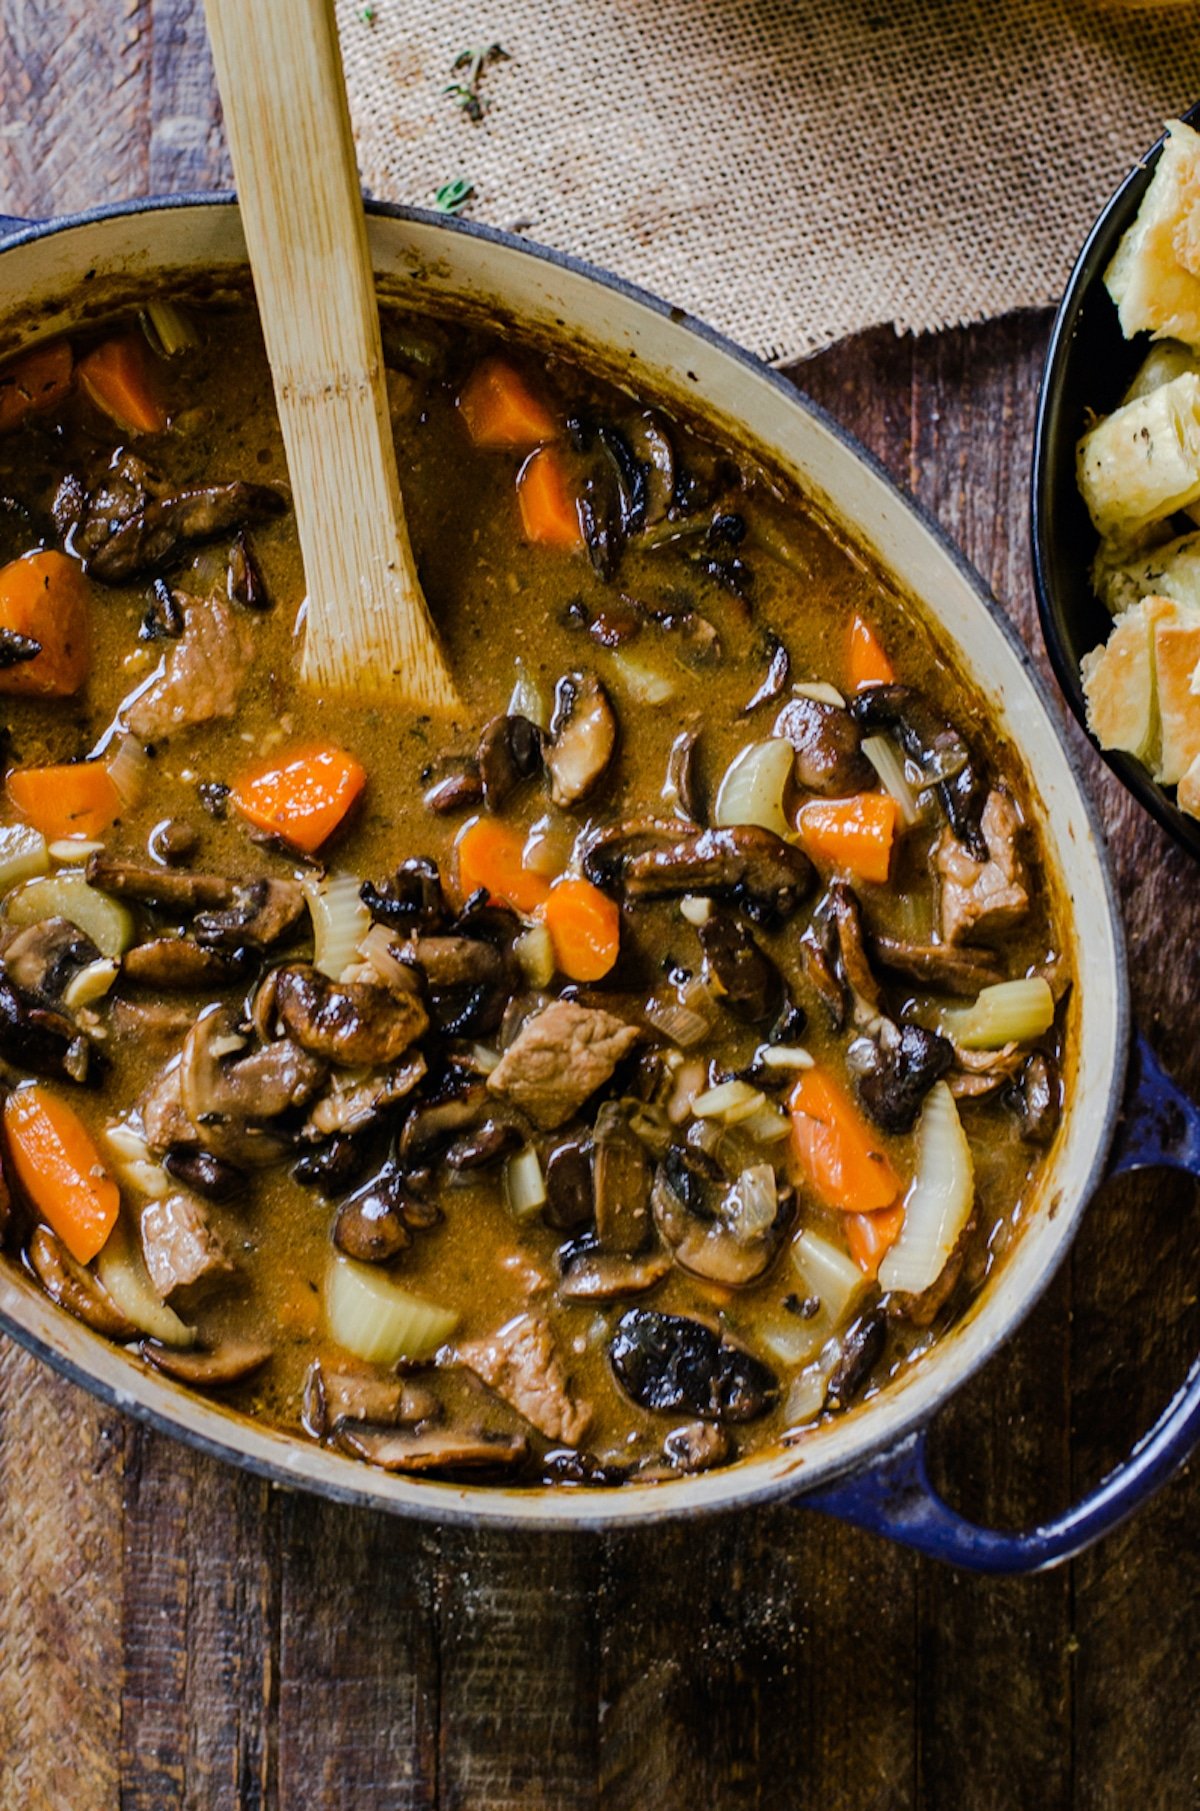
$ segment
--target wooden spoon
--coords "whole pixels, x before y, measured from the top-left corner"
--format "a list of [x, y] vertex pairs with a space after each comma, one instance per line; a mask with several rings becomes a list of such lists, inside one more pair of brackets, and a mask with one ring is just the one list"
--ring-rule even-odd
[[308, 593], [301, 677], [306, 686], [326, 693], [387, 694], [430, 710], [453, 711], [460, 703], [421, 590], [405, 521], [389, 415], [377, 305], [332, 0], [206, 0], [207, 18], [253, 276], [286, 450]]

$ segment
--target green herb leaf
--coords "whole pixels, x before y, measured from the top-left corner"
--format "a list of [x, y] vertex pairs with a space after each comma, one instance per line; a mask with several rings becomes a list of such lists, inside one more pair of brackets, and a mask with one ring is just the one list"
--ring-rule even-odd
[[435, 191], [434, 206], [437, 211], [452, 215], [458, 215], [475, 195], [474, 186], [468, 181], [461, 177], [443, 184]]
[[490, 65], [503, 60], [511, 60], [510, 55], [498, 42], [482, 47], [468, 47], [459, 52], [450, 66], [450, 74], [466, 71], [462, 80], [448, 84], [442, 92], [451, 98], [473, 123], [480, 122], [489, 103], [480, 92], [479, 86], [484, 70]]

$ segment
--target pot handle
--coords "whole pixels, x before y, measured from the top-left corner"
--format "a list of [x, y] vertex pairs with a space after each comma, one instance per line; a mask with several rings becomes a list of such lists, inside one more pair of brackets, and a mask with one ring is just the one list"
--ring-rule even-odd
[[[833, 1515], [964, 1570], [994, 1574], [1017, 1574], [1045, 1570], [1077, 1555], [1130, 1517], [1184, 1462], [1200, 1440], [1200, 1358], [1190, 1368], [1184, 1384], [1132, 1451], [1094, 1490], [1057, 1517], [1029, 1529], [1010, 1532], [981, 1527], [951, 1508], [933, 1487], [927, 1470], [926, 1428], [919, 1428], [866, 1468], [803, 1497], [802, 1506]], [[1109, 1176], [1154, 1167], [1173, 1168], [1200, 1178], [1200, 1107], [1179, 1089], [1162, 1068], [1145, 1038], [1139, 1034], [1134, 1045], [1124, 1106], [1107, 1172]]]

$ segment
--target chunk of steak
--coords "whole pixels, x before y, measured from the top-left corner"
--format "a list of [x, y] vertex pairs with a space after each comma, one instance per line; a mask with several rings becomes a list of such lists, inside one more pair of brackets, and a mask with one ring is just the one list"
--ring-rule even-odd
[[943, 941], [952, 944], [979, 938], [987, 939], [1008, 929], [1024, 915], [1029, 906], [1028, 875], [1016, 844], [1023, 820], [1011, 795], [995, 789], [989, 795], [982, 814], [981, 827], [988, 852], [987, 862], [976, 861], [948, 828], [935, 849], [935, 864], [940, 880], [940, 916]]
[[198, 1293], [199, 1286], [233, 1273], [234, 1265], [220, 1240], [209, 1225], [203, 1203], [190, 1194], [178, 1193], [148, 1202], [141, 1211], [141, 1233], [143, 1254], [152, 1285], [164, 1301]]
[[547, 1438], [575, 1446], [586, 1431], [592, 1415], [587, 1405], [573, 1401], [547, 1321], [535, 1313], [523, 1313], [507, 1323], [489, 1338], [459, 1347], [458, 1359]]
[[617, 1064], [639, 1040], [639, 1030], [602, 1009], [585, 1007], [560, 999], [529, 1019], [488, 1079], [488, 1089], [511, 1100], [544, 1130], [563, 1125], [611, 1075]]
[[183, 1107], [180, 1066], [175, 1059], [160, 1074], [142, 1097], [140, 1110], [146, 1143], [153, 1153], [160, 1156], [175, 1144], [192, 1145], [198, 1143], [198, 1132]]
[[185, 626], [182, 636], [170, 645], [157, 675], [129, 703], [124, 714], [129, 732], [147, 744], [162, 740], [184, 729], [219, 718], [234, 715], [252, 651], [250, 639], [228, 603], [217, 597], [184, 599]]

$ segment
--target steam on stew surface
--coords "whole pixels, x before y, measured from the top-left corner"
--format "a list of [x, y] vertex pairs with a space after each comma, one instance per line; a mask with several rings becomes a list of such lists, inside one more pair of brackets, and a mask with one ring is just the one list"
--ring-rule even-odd
[[453, 726], [389, 705], [315, 699], [296, 687], [296, 619], [304, 587], [268, 373], [249, 307], [181, 311], [159, 301], [105, 333], [40, 348], [0, 374], [0, 680], [7, 730], [0, 850], [0, 1007], [7, 1249], [60, 1305], [167, 1375], [371, 1463], [400, 1471], [610, 1485], [706, 1468], [790, 1438], [880, 1388], [933, 1342], [975, 1293], [1016, 1228], [1058, 1124], [1068, 973], [1023, 772], [918, 619], [807, 504], [728, 447], [576, 367], [461, 328], [387, 317], [384, 339], [405, 496], [424, 583], [465, 700]]

